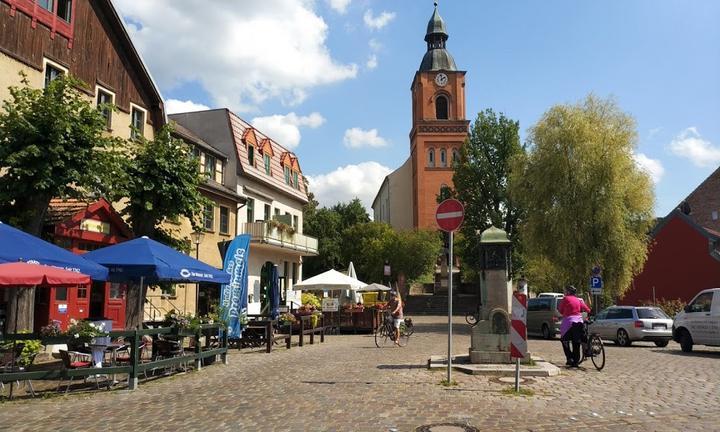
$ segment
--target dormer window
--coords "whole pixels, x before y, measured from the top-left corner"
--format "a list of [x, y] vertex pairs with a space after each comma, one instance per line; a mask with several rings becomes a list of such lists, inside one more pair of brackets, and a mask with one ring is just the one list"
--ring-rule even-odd
[[439, 95], [435, 97], [436, 118], [439, 119], [446, 120], [449, 118], [448, 101], [447, 97], [443, 95]]
[[248, 145], [248, 162], [250, 166], [254, 167], [255, 165], [255, 147], [251, 145]]
[[284, 165], [284, 171], [285, 183], [289, 185], [291, 185], [291, 171], [290, 167], [286, 165], [285, 167]]
[[293, 183], [295, 188], [299, 190], [300, 189], [299, 182], [299, 176], [297, 171], [293, 171], [292, 176], [293, 174]]
[[270, 155], [266, 154], [264, 156], [264, 163], [266, 175], [270, 176], [271, 174], [271, 159]]

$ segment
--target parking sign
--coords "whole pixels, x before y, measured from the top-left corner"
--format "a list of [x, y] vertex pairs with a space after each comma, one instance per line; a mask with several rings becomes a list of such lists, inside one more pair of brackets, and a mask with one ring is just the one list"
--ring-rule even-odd
[[603, 285], [602, 278], [601, 276], [592, 276], [590, 279], [590, 288], [591, 294], [595, 295], [599, 295], [602, 293], [602, 289]]

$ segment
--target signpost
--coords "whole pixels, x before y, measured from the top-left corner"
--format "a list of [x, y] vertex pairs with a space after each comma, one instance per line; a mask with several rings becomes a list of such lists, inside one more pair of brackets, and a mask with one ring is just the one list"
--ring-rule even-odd
[[515, 383], [515, 391], [519, 393], [520, 375], [520, 359], [525, 357], [527, 353], [527, 330], [526, 326], [527, 308], [527, 295], [521, 292], [514, 292], [513, 297], [511, 311], [511, 325], [510, 340], [511, 344], [510, 349], [511, 358], [515, 358], [516, 362]]
[[448, 292], [448, 345], [447, 368], [447, 383], [449, 386], [451, 382], [452, 357], [452, 317], [453, 273], [453, 234], [462, 224], [464, 217], [464, 208], [461, 202], [454, 199], [448, 199], [440, 203], [436, 212], [436, 221], [440, 229], [449, 233], [449, 256], [448, 265], [449, 269]]

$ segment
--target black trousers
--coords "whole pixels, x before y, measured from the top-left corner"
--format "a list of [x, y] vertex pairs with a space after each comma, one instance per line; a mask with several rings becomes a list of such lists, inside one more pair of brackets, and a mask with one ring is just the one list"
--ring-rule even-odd
[[561, 339], [564, 352], [568, 363], [572, 365], [577, 365], [580, 360], [580, 343], [583, 336], [584, 328], [583, 323], [573, 323], [571, 327]]

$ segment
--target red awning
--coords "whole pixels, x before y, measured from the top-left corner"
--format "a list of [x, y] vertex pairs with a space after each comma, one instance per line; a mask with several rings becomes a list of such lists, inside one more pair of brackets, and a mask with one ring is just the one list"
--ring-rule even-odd
[[90, 284], [90, 277], [87, 275], [49, 266], [19, 262], [11, 263], [0, 264], [0, 287], [5, 286], [24, 286], [47, 285], [73, 285]]

